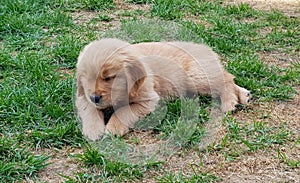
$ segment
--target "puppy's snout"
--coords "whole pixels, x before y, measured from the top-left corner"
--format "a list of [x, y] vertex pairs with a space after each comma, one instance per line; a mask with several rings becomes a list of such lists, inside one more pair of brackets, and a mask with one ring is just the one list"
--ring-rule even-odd
[[93, 103], [98, 104], [101, 102], [102, 97], [103, 96], [99, 95], [92, 94], [91, 96], [90, 94], [90, 99]]

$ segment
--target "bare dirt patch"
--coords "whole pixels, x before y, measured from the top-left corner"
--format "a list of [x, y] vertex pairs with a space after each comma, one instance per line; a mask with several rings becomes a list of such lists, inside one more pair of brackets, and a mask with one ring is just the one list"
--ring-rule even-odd
[[281, 12], [290, 17], [300, 17], [300, 0], [229, 0], [225, 3], [232, 4], [239, 4], [244, 3], [248, 4], [252, 7], [256, 9], [265, 10], [263, 11], [277, 10]]
[[[221, 177], [224, 177], [225, 182], [298, 182], [300, 179], [300, 168], [293, 168], [285, 164], [278, 153], [280, 152], [284, 153], [287, 157], [296, 161], [300, 159], [300, 146], [296, 143], [289, 142], [283, 146], [275, 145], [271, 148], [267, 148], [266, 150], [259, 150], [258, 152], [246, 154], [239, 158], [241, 160], [230, 162], [223, 162], [225, 167], [218, 171], [214, 170], [215, 173], [221, 172]], [[244, 123], [263, 122], [270, 127], [278, 127], [282, 125], [293, 134], [294, 141], [300, 138], [300, 112], [299, 87], [298, 89], [298, 93], [293, 100], [286, 102], [256, 102], [253, 106], [253, 110], [249, 113], [239, 113], [234, 116], [239, 121]], [[214, 158], [210, 154], [210, 158]]]
[[300, 135], [300, 94], [299, 96], [300, 88], [298, 87], [294, 89], [296, 89], [297, 93], [294, 97], [294, 99], [289, 101], [283, 102], [273, 101], [275, 102], [258, 102], [258, 101], [253, 104], [252, 105], [253, 110], [250, 111], [252, 112], [246, 113], [237, 113], [235, 116], [236, 119], [245, 123], [252, 123], [253, 121], [264, 122], [268, 124], [270, 126], [279, 126], [283, 124], [286, 124], [287, 128], [288, 128], [296, 134]]
[[[227, 162], [218, 172], [218, 168], [214, 169], [218, 174], [219, 171], [220, 176], [224, 178], [224, 182], [283, 182], [297, 182], [300, 178], [299, 174], [297, 169], [291, 169], [284, 165], [280, 163], [276, 157], [276, 153], [272, 152], [258, 152], [246, 155], [241, 157], [240, 161]], [[261, 154], [258, 157], [257, 154]]]
[[61, 68], [63, 69], [59, 69], [57, 72], [60, 74], [60, 78], [63, 79], [64, 79], [68, 76], [74, 76], [75, 72], [75, 70], [73, 69], [65, 68]]
[[264, 61], [264, 63], [271, 66], [273, 65], [277, 66], [281, 68], [287, 68], [296, 63], [299, 63], [300, 61], [299, 55], [297, 55], [290, 53], [289, 54], [285, 53], [273, 52], [275, 51], [271, 52], [259, 53], [259, 58]]
[[75, 160], [74, 155], [82, 153], [84, 151], [81, 149], [75, 149], [70, 147], [65, 149], [60, 150], [56, 149], [41, 149], [35, 154], [44, 154], [52, 157], [45, 163], [49, 163], [49, 165], [38, 174], [39, 180], [39, 181], [51, 183], [55, 183], [64, 182], [66, 179], [62, 176], [68, 176], [73, 177], [73, 174], [77, 172], [86, 172], [87, 170], [80, 166], [80, 164]]
[[[137, 19], [141, 19], [144, 17], [142, 16], [137, 14], [136, 16], [134, 12], [146, 12], [150, 10], [150, 5], [144, 4], [135, 4], [127, 3], [123, 1], [116, 1], [116, 3], [118, 8], [117, 9], [97, 11], [90, 11], [86, 10], [82, 11], [76, 11], [72, 13], [71, 14], [72, 17], [74, 21], [74, 23], [83, 25], [87, 26], [88, 24], [92, 24], [95, 29], [98, 29], [98, 31], [104, 31], [108, 29], [113, 28], [115, 29], [120, 28], [121, 24], [121, 20], [125, 19], [129, 19], [131, 18], [130, 14], [131, 14], [135, 15]], [[108, 20], [104, 20], [100, 18], [104, 16], [110, 19]]]

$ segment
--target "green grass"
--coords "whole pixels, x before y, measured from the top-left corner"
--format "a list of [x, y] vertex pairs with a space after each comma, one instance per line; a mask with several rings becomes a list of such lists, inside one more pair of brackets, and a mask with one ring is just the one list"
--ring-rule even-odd
[[85, 174], [78, 172], [75, 176], [75, 178], [68, 176], [66, 182], [86, 182], [90, 181], [103, 182], [112, 182], [129, 181], [136, 180], [143, 177], [144, 174], [147, 170], [159, 167], [161, 163], [159, 162], [154, 162], [141, 165], [139, 164], [134, 164], [126, 163], [115, 158], [107, 158], [110, 157], [106, 154], [101, 154], [98, 148], [87, 146], [84, 154], [80, 154], [76, 156], [79, 162], [80, 162], [89, 168], [92, 172], [100, 172], [96, 174]]
[[224, 153], [226, 158], [229, 160], [234, 160], [238, 158], [242, 155], [248, 152], [254, 152], [260, 149], [265, 149], [274, 145], [283, 145], [291, 140], [292, 133], [283, 125], [278, 127], [269, 127], [265, 122], [259, 122], [255, 121], [251, 124], [242, 125], [234, 119], [230, 117], [228, 117], [223, 120], [228, 125], [227, 130], [227, 135], [223, 138], [221, 143], [217, 147], [218, 150], [225, 149]]
[[[204, 124], [205, 123], [209, 122], [209, 113], [208, 108], [211, 106], [209, 102], [207, 103], [203, 103], [199, 107], [199, 99], [183, 99], [179, 100], [175, 100], [174, 102], [167, 102], [167, 110], [164, 117], [161, 122], [162, 123], [158, 125], [153, 129], [161, 133], [161, 138], [163, 139], [168, 138], [168, 145], [171, 145], [188, 148], [193, 144], [198, 144], [201, 140], [205, 133]], [[148, 119], [149, 121], [147, 124], [151, 123], [150, 121], [153, 121], [153, 119]], [[161, 110], [159, 108], [155, 110]], [[202, 99], [205, 100], [204, 96]]]
[[46, 160], [50, 158], [44, 155], [35, 156], [28, 148], [20, 146], [15, 140], [8, 138], [0, 138], [0, 182], [11, 182], [20, 181], [33, 176], [39, 171], [43, 169], [43, 168], [47, 166]]
[[100, 152], [96, 149], [87, 149], [87, 152], [83, 154], [84, 155], [78, 157], [80, 162], [81, 161], [88, 166], [95, 166], [95, 168], [104, 172], [103, 175], [103, 179], [107, 179], [109, 177], [118, 177], [120, 181], [121, 180], [132, 179], [142, 177], [142, 173], [140, 169], [136, 166], [124, 163], [123, 162], [113, 161], [105, 158], [105, 156], [99, 153]]
[[[253, 9], [247, 4], [225, 6], [221, 1], [197, 1], [185, 0], [181, 1], [143, 0], [128, 0], [131, 3], [151, 5], [150, 11], [130, 10], [120, 10], [111, 0], [1, 0], [0, 5], [0, 144], [0, 182], [22, 181], [36, 178], [36, 173], [47, 166], [46, 160], [51, 157], [44, 155], [34, 155], [35, 148], [51, 148], [62, 149], [69, 147], [83, 148], [87, 142], [82, 136], [74, 108], [74, 75], [63, 72], [74, 73], [77, 58], [81, 49], [90, 41], [104, 37], [117, 37], [133, 43], [177, 40], [204, 43], [212, 47], [226, 64], [227, 70], [236, 76], [236, 83], [252, 91], [255, 101], [283, 101], [292, 99], [295, 93], [294, 87], [299, 85], [299, 61], [286, 68], [281, 68], [276, 65], [266, 65], [261, 59], [260, 54], [270, 54], [289, 55], [293, 58], [299, 58], [300, 43], [299, 18], [290, 18], [277, 11], [266, 12]], [[74, 172], [74, 176], [64, 176], [67, 182], [128, 181], [139, 181], [150, 171], [164, 163], [153, 159], [150, 155], [144, 157], [143, 163], [131, 163], [130, 141], [139, 144], [139, 139], [122, 140], [117, 138], [86, 148], [86, 152], [73, 159], [86, 168], [88, 172]], [[206, 133], [205, 124], [209, 123], [212, 104], [209, 98], [201, 97], [197, 101], [180, 100], [168, 102], [138, 125], [140, 129], [147, 128], [153, 130], [157, 138], [176, 145], [180, 151], [192, 149], [197, 151], [197, 147]], [[280, 147], [292, 140], [294, 136], [285, 125], [277, 127], [269, 126], [265, 121], [242, 125], [229, 116], [223, 123], [228, 129], [221, 143], [207, 149], [209, 151], [219, 151], [229, 160], [236, 160], [245, 153], [271, 148], [275, 145]], [[159, 182], [216, 182], [220, 179], [212, 173], [201, 171], [195, 171], [189, 176], [170, 172], [156, 180]], [[76, 23], [72, 16], [80, 11], [91, 12], [95, 16], [86, 23]], [[289, 158], [284, 152], [278, 151], [278, 159], [290, 167], [295, 168], [299, 167], [299, 160]], [[113, 25], [113, 21], [120, 21], [122, 25], [111, 30], [102, 31], [96, 24], [100, 22], [108, 23], [107, 28]], [[125, 156], [113, 159], [123, 151]], [[112, 16], [115, 12], [119, 16]], [[194, 21], [188, 18], [192, 16]], [[143, 17], [142, 21], [137, 17]]]
[[282, 160], [285, 164], [292, 168], [296, 168], [300, 167], [300, 159], [298, 159], [294, 160], [294, 159], [287, 157], [287, 155], [278, 149], [278, 158]]
[[196, 172], [194, 175], [190, 176], [185, 176], [181, 174], [177, 175], [172, 174], [172, 173], [164, 175], [164, 176], [160, 178], [159, 177], [157, 182], [160, 183], [199, 183], [199, 182], [203, 183], [207, 183], [216, 182], [220, 180], [217, 176], [208, 174], [206, 173]]
[[204, 183], [208, 183], [220, 181], [221, 179], [216, 176], [205, 172], [201, 172], [199, 168], [200, 167], [193, 167], [193, 165], [191, 165], [191, 167], [193, 171], [193, 175], [187, 176], [185, 176], [182, 174], [177, 175], [172, 173], [165, 173], [165, 175], [161, 177], [157, 178], [157, 182], [160, 183], [200, 183], [198, 182]]

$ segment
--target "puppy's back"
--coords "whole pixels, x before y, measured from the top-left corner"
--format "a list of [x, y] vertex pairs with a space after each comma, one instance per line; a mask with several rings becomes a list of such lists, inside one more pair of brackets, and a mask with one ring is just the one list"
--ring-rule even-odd
[[[160, 57], [160, 59], [148, 59], [148, 64], [151, 68], [153, 70], [158, 73], [163, 72], [168, 73], [165, 75], [171, 75], [166, 78], [173, 78], [172, 75], [174, 75], [174, 80], [178, 80], [178, 82], [183, 82], [192, 83], [192, 87], [188, 88], [195, 88], [199, 93], [214, 94], [218, 89], [224, 82], [228, 76], [224, 76], [225, 73], [222, 65], [219, 60], [218, 56], [212, 49], [207, 46], [202, 44], [198, 44], [187, 42], [154, 42], [152, 43], [140, 43], [135, 45], [140, 51], [143, 55], [148, 56], [153, 56]], [[184, 79], [180, 76], [183, 75], [189, 79]], [[179, 74], [179, 78], [176, 73], [182, 73], [183, 70], [183, 74]], [[170, 67], [180, 68], [175, 70]], [[177, 66], [171, 66], [172, 64]], [[177, 70], [181, 70], [180, 72]]]

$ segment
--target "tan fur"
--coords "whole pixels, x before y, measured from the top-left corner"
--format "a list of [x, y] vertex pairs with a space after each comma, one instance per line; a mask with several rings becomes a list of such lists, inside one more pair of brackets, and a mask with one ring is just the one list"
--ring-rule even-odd
[[[247, 104], [250, 97], [250, 92], [234, 83], [234, 76], [229, 73], [224, 69], [219, 60], [217, 55], [207, 46], [198, 44], [183, 42], [159, 42], [132, 44], [116, 39], [105, 39], [93, 42], [86, 46], [79, 56], [77, 66], [77, 83], [78, 83], [76, 104], [79, 115], [82, 121], [84, 135], [93, 140], [99, 139], [104, 132], [110, 132], [114, 134], [124, 135], [132, 128], [139, 119], [152, 112], [157, 104], [160, 98], [186, 96], [190, 96], [196, 94], [209, 94], [213, 97], [220, 97], [221, 101], [221, 109], [224, 113], [235, 110], [235, 104]], [[104, 123], [104, 119], [102, 110], [112, 106], [115, 111], [105, 127]], [[101, 101], [97, 102], [91, 101], [90, 96], [101, 96]]]

